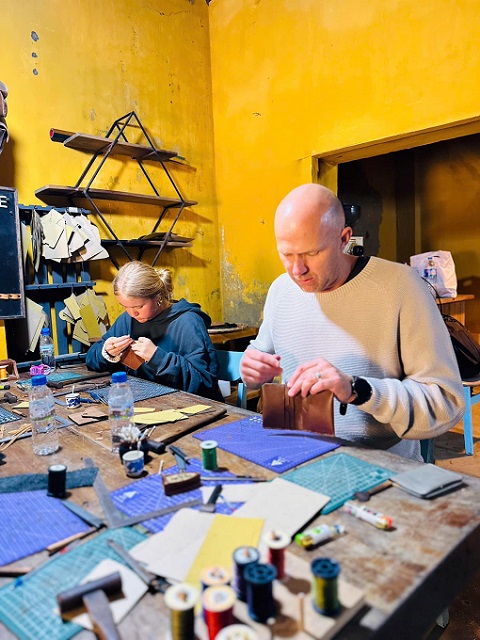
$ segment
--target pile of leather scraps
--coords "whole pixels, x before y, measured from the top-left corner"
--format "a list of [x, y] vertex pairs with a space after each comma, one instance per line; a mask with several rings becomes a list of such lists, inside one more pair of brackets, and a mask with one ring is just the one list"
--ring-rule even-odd
[[8, 134], [8, 130], [6, 122], [6, 118], [8, 111], [6, 100], [8, 93], [8, 89], [4, 83], [0, 81], [0, 153], [2, 153], [5, 142], [7, 142], [9, 138]]

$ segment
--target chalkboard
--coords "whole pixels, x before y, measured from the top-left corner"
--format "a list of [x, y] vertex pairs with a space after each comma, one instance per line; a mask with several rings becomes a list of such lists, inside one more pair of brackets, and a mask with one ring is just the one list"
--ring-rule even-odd
[[0, 245], [2, 266], [0, 278], [0, 319], [25, 317], [25, 301], [23, 273], [20, 228], [17, 193], [16, 189], [0, 186]]

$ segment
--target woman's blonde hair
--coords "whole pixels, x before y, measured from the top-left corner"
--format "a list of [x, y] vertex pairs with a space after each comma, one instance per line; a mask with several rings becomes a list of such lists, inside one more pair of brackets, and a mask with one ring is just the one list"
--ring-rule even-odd
[[163, 268], [158, 270], [148, 265], [138, 261], [133, 261], [126, 264], [120, 268], [112, 283], [115, 296], [119, 294], [128, 298], [148, 298], [169, 303], [173, 294], [172, 273], [169, 269]]

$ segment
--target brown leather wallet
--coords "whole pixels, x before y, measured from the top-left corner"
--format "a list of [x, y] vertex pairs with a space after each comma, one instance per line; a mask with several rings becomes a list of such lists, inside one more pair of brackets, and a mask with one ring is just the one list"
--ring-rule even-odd
[[144, 360], [134, 353], [129, 345], [126, 350], [122, 352], [121, 357], [121, 362], [128, 367], [133, 370], [137, 370], [143, 363], [144, 365]]
[[282, 384], [267, 383], [262, 386], [263, 428], [286, 429], [308, 431], [334, 436], [333, 405], [333, 394], [329, 391], [325, 391], [305, 397], [298, 395], [289, 398], [287, 386]]

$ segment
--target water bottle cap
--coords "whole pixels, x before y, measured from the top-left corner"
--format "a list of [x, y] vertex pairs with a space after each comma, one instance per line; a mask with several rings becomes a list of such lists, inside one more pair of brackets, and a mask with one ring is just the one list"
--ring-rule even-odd
[[32, 387], [33, 386], [39, 386], [46, 385], [47, 381], [46, 375], [36, 375], [31, 378]]
[[112, 375], [112, 383], [118, 383], [127, 382], [127, 376], [126, 372], [122, 371], [118, 372], [114, 372]]
[[41, 331], [41, 335], [50, 335], [50, 329], [47, 327], [43, 327]]

